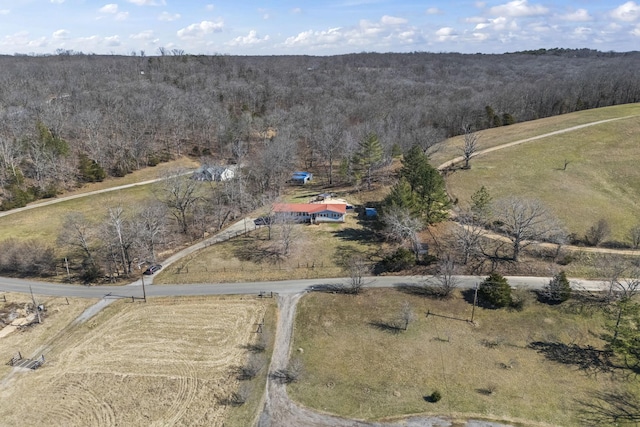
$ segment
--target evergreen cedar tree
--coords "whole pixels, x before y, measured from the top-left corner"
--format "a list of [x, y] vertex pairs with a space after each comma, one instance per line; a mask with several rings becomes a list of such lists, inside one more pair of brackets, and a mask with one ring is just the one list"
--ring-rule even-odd
[[483, 300], [491, 304], [496, 307], [500, 308], [509, 306], [512, 302], [511, 293], [511, 288], [506, 278], [498, 273], [491, 273], [480, 285], [478, 289], [478, 296]]
[[428, 157], [419, 146], [415, 145], [407, 152], [402, 161], [403, 165], [399, 173], [400, 178], [387, 197], [384, 203], [386, 207], [396, 206], [408, 209], [414, 215], [422, 219], [426, 225], [431, 225], [447, 219], [450, 202], [446, 192], [444, 180], [437, 169], [430, 165]]

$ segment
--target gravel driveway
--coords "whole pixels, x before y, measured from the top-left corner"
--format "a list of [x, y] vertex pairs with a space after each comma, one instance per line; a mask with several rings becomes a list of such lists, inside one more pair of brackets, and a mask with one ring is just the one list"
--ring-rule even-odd
[[[442, 427], [453, 426], [452, 422], [442, 417], [414, 416], [390, 423], [369, 422], [346, 419], [332, 415], [321, 413], [301, 406], [289, 399], [285, 383], [272, 379], [270, 375], [267, 381], [267, 394], [263, 411], [259, 419], [258, 427], [392, 427]], [[303, 293], [278, 295], [278, 302], [279, 314], [274, 349], [270, 369], [270, 374], [287, 367], [290, 355], [291, 343], [296, 306]], [[463, 426], [468, 427], [506, 427], [509, 425], [473, 420], [469, 420]], [[462, 426], [459, 422], [456, 426]]]

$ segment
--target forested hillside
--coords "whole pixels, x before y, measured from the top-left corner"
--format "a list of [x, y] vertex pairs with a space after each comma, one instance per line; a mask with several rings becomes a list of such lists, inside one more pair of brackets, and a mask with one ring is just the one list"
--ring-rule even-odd
[[499, 55], [468, 55], [444, 53], [382, 54], [367, 53], [328, 57], [293, 56], [271, 57], [193, 56], [180, 54], [160, 56], [99, 56], [68, 53], [46, 57], [0, 56], [0, 201], [4, 210], [19, 206], [33, 199], [50, 196], [79, 183], [104, 179], [105, 175], [120, 176], [178, 155], [210, 156], [220, 161], [245, 164], [246, 189], [250, 192], [278, 191], [294, 167], [322, 167], [328, 180], [338, 179], [338, 165], [343, 164], [342, 178], [348, 178], [351, 169], [346, 164], [362, 135], [376, 133], [387, 154], [419, 143], [424, 149], [468, 128], [472, 130], [503, 125], [590, 108], [640, 101], [640, 53], [608, 54], [587, 50], [540, 51]]

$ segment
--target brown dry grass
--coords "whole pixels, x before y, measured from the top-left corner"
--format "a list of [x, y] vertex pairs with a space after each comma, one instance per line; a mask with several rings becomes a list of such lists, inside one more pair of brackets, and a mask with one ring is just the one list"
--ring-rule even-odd
[[[640, 103], [635, 103], [587, 110], [566, 114], [505, 126], [483, 130], [479, 132], [478, 146], [480, 150], [519, 140], [524, 139], [597, 121], [640, 114]], [[464, 136], [458, 136], [445, 141], [439, 149], [430, 156], [433, 165], [437, 166], [445, 162], [462, 155], [462, 149], [464, 142]]]
[[[222, 404], [239, 385], [233, 369], [243, 364], [249, 351], [245, 348], [256, 339], [255, 328], [267, 310], [268, 301], [236, 297], [153, 298], [147, 303], [115, 302], [85, 324], [71, 327], [47, 344], [46, 365], [35, 371], [17, 372], [3, 382], [0, 389], [0, 418], [5, 425], [20, 425], [34, 421], [51, 425], [79, 426], [100, 425], [223, 425], [230, 407]], [[25, 348], [18, 334], [15, 344]], [[3, 367], [4, 374], [11, 368]]]
[[[71, 212], [83, 213], [88, 219], [95, 220], [106, 216], [108, 207], [122, 206], [129, 207], [139, 206], [148, 200], [154, 199], [152, 192], [153, 185], [144, 185], [70, 200], [13, 214], [0, 218], [0, 241], [11, 238], [23, 240], [31, 239], [38, 240], [46, 244], [53, 244], [57, 238], [66, 215]], [[112, 178], [100, 183], [96, 183], [85, 185], [81, 189], [60, 195], [61, 197], [120, 186], [159, 178], [169, 171], [183, 167], [193, 168], [198, 165], [190, 158], [182, 158], [177, 160], [140, 170], [121, 178]]]
[[[566, 224], [568, 231], [582, 237], [590, 227], [603, 217], [610, 223], [612, 231], [611, 240], [624, 242], [630, 228], [638, 223], [636, 214], [640, 206], [640, 175], [637, 168], [637, 139], [633, 137], [640, 131], [640, 116], [601, 124], [553, 136], [482, 155], [471, 160], [471, 170], [459, 170], [447, 177], [447, 189], [452, 199], [459, 200], [461, 205], [468, 206], [472, 194], [484, 185], [495, 200], [504, 197], [516, 195], [540, 200], [559, 218]], [[480, 142], [481, 148], [521, 139], [581, 123], [640, 113], [640, 103], [612, 108], [607, 108], [515, 125], [517, 133], [509, 132], [507, 128], [493, 129], [481, 133]], [[459, 141], [453, 140], [449, 146], [454, 147]], [[569, 161], [567, 168], [563, 170], [565, 160]]]
[[215, 245], [183, 259], [162, 271], [154, 280], [155, 284], [206, 283], [340, 277], [345, 274], [340, 264], [349, 253], [356, 252], [365, 254], [374, 262], [378, 260], [382, 245], [373, 238], [366, 224], [353, 215], [348, 215], [345, 223], [312, 225], [304, 224], [295, 225], [295, 240], [289, 257], [279, 257], [273, 254], [278, 250], [278, 226], [272, 226], [272, 239], [268, 241], [268, 231], [266, 227], [261, 227], [248, 235]]
[[[602, 322], [598, 315], [577, 315], [565, 310], [534, 303], [522, 312], [476, 309], [477, 327], [465, 321], [471, 314], [471, 304], [459, 298], [447, 301], [433, 300], [391, 289], [372, 289], [359, 296], [350, 296], [319, 293], [309, 294], [299, 303], [293, 348], [303, 348], [304, 379], [288, 387], [290, 396], [307, 406], [352, 418], [377, 419], [419, 413], [449, 416], [460, 419], [474, 417], [521, 422], [527, 425], [580, 426], [578, 400], [589, 400], [592, 392], [619, 385], [607, 374], [582, 371], [574, 364], [563, 364], [546, 359], [544, 355], [528, 347], [533, 341], [554, 342], [602, 348], [602, 343], [597, 337]], [[404, 301], [409, 302], [417, 319], [406, 332], [395, 332], [389, 327], [397, 317]], [[444, 397], [437, 403], [427, 403], [423, 397], [438, 389]], [[428, 310], [451, 318], [425, 316]]]

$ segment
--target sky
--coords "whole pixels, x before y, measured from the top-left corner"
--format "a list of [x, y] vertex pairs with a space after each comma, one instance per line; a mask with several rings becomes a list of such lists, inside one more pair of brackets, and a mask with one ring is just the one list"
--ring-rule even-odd
[[485, 1], [367, 0], [142, 0], [0, 0], [0, 54], [51, 54], [68, 51], [98, 54], [143, 55], [152, 56], [167, 53], [249, 55], [328, 55], [365, 52], [429, 52], [500, 53], [543, 48], [583, 48], [619, 52], [640, 50], [640, 2], [620, 0], [489, 0]]

